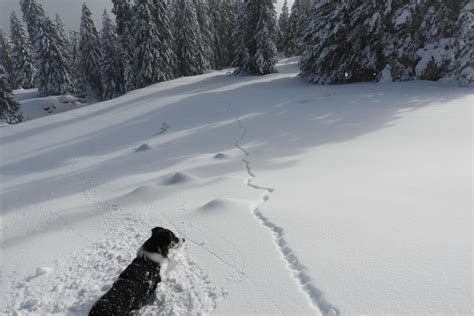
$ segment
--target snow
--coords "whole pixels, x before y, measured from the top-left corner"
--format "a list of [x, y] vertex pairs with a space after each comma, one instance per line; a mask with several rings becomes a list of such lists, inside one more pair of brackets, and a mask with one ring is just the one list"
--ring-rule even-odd
[[[84, 315], [134, 257], [136, 251], [154, 226], [165, 226], [187, 239], [184, 246], [172, 254], [173, 268], [157, 290], [155, 299], [140, 311], [141, 315], [230, 314], [443, 314], [469, 314], [472, 310], [472, 119], [473, 90], [424, 81], [384, 84], [355, 84], [339, 86], [314, 86], [297, 77], [297, 60], [289, 59], [278, 64], [279, 73], [258, 77], [226, 76], [228, 70], [174, 80], [128, 93], [120, 98], [0, 128], [2, 225], [1, 313], [28, 315]], [[134, 152], [146, 143], [148, 150]], [[166, 121], [166, 132], [159, 131]]]
[[77, 99], [72, 96], [58, 96], [40, 97], [36, 89], [21, 89], [19, 90], [14, 90], [15, 97], [21, 105], [21, 109], [25, 120], [29, 120], [60, 113], [68, 111], [82, 107], [84, 104], [80, 103]]

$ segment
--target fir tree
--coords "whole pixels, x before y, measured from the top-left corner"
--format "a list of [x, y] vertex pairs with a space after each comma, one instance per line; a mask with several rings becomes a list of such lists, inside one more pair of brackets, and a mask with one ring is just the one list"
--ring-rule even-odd
[[295, 0], [292, 6], [291, 13], [288, 23], [288, 29], [285, 44], [284, 42], [285, 50], [285, 55], [289, 57], [290, 56], [296, 56], [302, 54], [302, 47], [301, 45], [302, 41], [302, 37], [305, 33], [306, 29], [302, 29], [305, 23], [305, 19], [306, 15], [304, 9], [303, 0]]
[[9, 82], [8, 75], [2, 65], [0, 65], [0, 120], [3, 120], [9, 124], [15, 124], [23, 121], [23, 117], [20, 106], [14, 98]]
[[92, 15], [88, 7], [84, 4], [82, 8], [82, 13], [80, 29], [79, 47], [77, 69], [81, 84], [88, 91], [91, 87], [98, 96], [102, 95], [100, 67], [99, 60], [100, 62], [100, 44], [99, 35], [92, 19]]
[[455, 71], [456, 78], [461, 86], [474, 86], [474, 4], [471, 0], [463, 6], [460, 16], [459, 23], [459, 28], [457, 42], [458, 48], [457, 61]]
[[152, 7], [152, 16], [154, 19], [159, 38], [160, 46], [159, 50], [161, 62], [161, 75], [164, 80], [170, 80], [176, 77], [177, 65], [176, 55], [174, 47], [174, 38], [172, 32], [172, 27], [170, 21], [170, 11], [164, 0], [155, 0], [154, 4]]
[[70, 65], [67, 58], [62, 49], [61, 42], [55, 24], [49, 18], [45, 17], [43, 21], [39, 23], [35, 43], [35, 64], [37, 68], [37, 84], [39, 92], [41, 96], [69, 94], [75, 92], [75, 84]]
[[276, 72], [276, 68], [277, 58], [276, 59], [277, 50], [273, 40], [275, 34], [277, 34], [276, 14], [274, 4], [272, 0], [259, 0], [257, 1], [246, 1], [243, 6], [242, 10], [237, 19], [236, 32], [235, 30], [234, 37], [237, 42], [236, 51], [236, 57], [233, 64], [236, 67], [235, 74], [258, 74], [262, 75], [274, 72]]
[[175, 10], [176, 47], [178, 63], [178, 71], [180, 75], [187, 76], [202, 74], [205, 68], [205, 59], [201, 51], [202, 45], [202, 39], [195, 5], [193, 0], [182, 0], [177, 3]]
[[[7, 34], [0, 28], [0, 63], [4, 68], [5, 72], [10, 76], [12, 74], [13, 70], [12, 49], [11, 45], [10, 40]], [[11, 78], [8, 79], [11, 80]], [[12, 82], [9, 83], [12, 84]]]
[[287, 3], [287, 0], [285, 0], [282, 8], [282, 12], [279, 17], [278, 23], [279, 29], [278, 50], [283, 53], [286, 49], [285, 45], [288, 37], [289, 25], [289, 11]]
[[101, 79], [103, 90], [103, 94], [102, 96], [103, 100], [107, 100], [115, 98], [123, 94], [124, 93], [123, 80], [123, 75], [120, 71], [121, 68], [119, 67], [120, 61], [118, 40], [115, 29], [115, 25], [108, 15], [107, 11], [104, 11], [103, 18], [103, 23], [101, 35], [101, 57], [100, 61]]
[[23, 19], [27, 26], [28, 33], [30, 37], [30, 42], [35, 46], [35, 42], [38, 30], [41, 23], [43, 23], [46, 16], [44, 12], [43, 7], [35, 0], [20, 0], [21, 8], [23, 15]]
[[32, 52], [32, 46], [23, 26], [20, 22], [14, 11], [11, 15], [11, 19], [12, 51], [13, 67], [12, 71], [13, 87], [14, 89], [23, 88], [27, 89], [35, 87], [35, 82], [36, 70], [34, 63]]
[[214, 25], [210, 19], [209, 12], [209, 7], [207, 1], [195, 0], [195, 4], [197, 8], [197, 15], [201, 33], [202, 39], [202, 52], [205, 60], [205, 64], [204, 68], [207, 69], [213, 68], [217, 68], [216, 62], [215, 49], [213, 46], [215, 33]]
[[152, 0], [137, 0], [134, 7], [133, 23], [134, 27], [133, 32], [135, 35], [134, 48], [135, 46], [134, 57], [135, 62], [134, 66], [135, 80], [135, 84], [136, 88], [141, 88], [151, 84], [166, 80], [166, 78], [163, 74], [162, 69], [164, 68], [160, 54], [160, 43], [158, 30], [155, 19], [152, 15], [154, 4]]
[[234, 44], [232, 39], [232, 35], [234, 30], [235, 13], [235, 9], [238, 4], [239, 3], [233, 4], [229, 1], [209, 0], [210, 13], [210, 17], [212, 25], [211, 29], [213, 29], [213, 47], [215, 59], [212, 63], [214, 69], [221, 69], [231, 65], [234, 55]]
[[116, 29], [120, 47], [121, 68], [120, 71], [123, 75], [125, 93], [134, 89], [134, 85], [133, 56], [133, 38], [131, 34], [133, 26], [132, 27], [133, 15], [133, 8], [131, 0], [112, 0], [113, 6], [112, 12], [116, 17]]
[[380, 58], [380, 50], [372, 44], [380, 43], [383, 35], [383, 18], [380, 13], [382, 4], [374, 1], [320, 1], [314, 3], [312, 18], [306, 35], [303, 40], [306, 48], [302, 56], [300, 66], [302, 75], [307, 77], [312, 82], [325, 84], [330, 83], [342, 83], [375, 80], [383, 62]]

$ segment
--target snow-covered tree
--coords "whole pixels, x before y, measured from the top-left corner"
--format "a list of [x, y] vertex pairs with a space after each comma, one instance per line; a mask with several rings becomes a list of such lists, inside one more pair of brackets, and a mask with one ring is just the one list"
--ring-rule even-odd
[[217, 68], [216, 62], [215, 49], [213, 45], [214, 41], [215, 32], [214, 25], [211, 20], [209, 14], [209, 7], [207, 1], [199, 0], [195, 0], [195, 4], [197, 8], [197, 15], [199, 23], [202, 40], [202, 49], [203, 55], [205, 59], [205, 69]]
[[21, 9], [23, 13], [23, 19], [27, 26], [28, 33], [30, 37], [30, 41], [34, 46], [39, 26], [39, 24], [43, 22], [45, 15], [43, 8], [36, 0], [20, 0]]
[[160, 42], [158, 30], [156, 23], [152, 14], [154, 4], [152, 0], [136, 0], [135, 6], [133, 8], [133, 34], [135, 35], [134, 42], [134, 62], [135, 84], [136, 88], [141, 88], [151, 84], [166, 80], [162, 72], [163, 66], [160, 54]]
[[82, 8], [82, 12], [80, 30], [79, 46], [77, 68], [79, 78], [82, 86], [87, 90], [92, 89], [96, 95], [101, 96], [102, 94], [100, 67], [100, 42], [99, 35], [92, 18], [92, 14], [88, 7], [84, 4]]
[[12, 12], [10, 22], [11, 20], [12, 50], [12, 57], [13, 63], [12, 74], [13, 84], [12, 86], [14, 89], [23, 88], [27, 89], [35, 87], [35, 82], [36, 70], [32, 53], [32, 46], [23, 26], [14, 12]]
[[285, 0], [282, 8], [282, 12], [279, 17], [278, 21], [279, 31], [278, 50], [283, 53], [286, 49], [285, 44], [288, 36], [289, 26], [289, 11], [288, 7], [287, 0]]
[[181, 0], [176, 4], [175, 11], [176, 9], [175, 15], [176, 45], [178, 65], [178, 71], [180, 75], [187, 76], [202, 74], [205, 68], [205, 59], [201, 50], [202, 48], [202, 39], [195, 5], [193, 0]]
[[37, 68], [37, 75], [36, 79], [39, 92], [42, 96], [69, 94], [75, 92], [75, 82], [69, 62], [63, 50], [56, 26], [47, 16], [38, 24], [35, 45], [35, 64]]
[[463, 0], [452, 0], [448, 1], [436, 0], [430, 1], [422, 1], [419, 6], [420, 18], [418, 18], [420, 23], [415, 32], [421, 36], [419, 40], [422, 45], [415, 55], [415, 71], [416, 77], [425, 80], [438, 80], [443, 77], [454, 67], [456, 62], [455, 58], [456, 44], [455, 38], [457, 31], [458, 24], [455, 22], [458, 20]]
[[67, 31], [66, 27], [59, 14], [55, 14], [55, 19], [56, 29], [57, 29], [61, 44], [63, 47], [63, 51], [67, 54], [71, 64], [72, 64], [72, 49], [71, 40]]
[[236, 67], [235, 74], [258, 74], [262, 75], [276, 72], [277, 54], [277, 50], [274, 41], [275, 35], [278, 31], [274, 4], [272, 0], [256, 0], [245, 2], [237, 19], [236, 29], [234, 33], [234, 37], [236, 41], [236, 47], [235, 58], [233, 64]]
[[292, 6], [291, 13], [288, 23], [288, 29], [284, 44], [286, 56], [296, 56], [301, 54], [303, 50], [303, 36], [305, 35], [310, 19], [311, 14], [310, 13], [312, 9], [310, 0], [295, 0]]
[[126, 92], [130, 91], [134, 89], [134, 85], [133, 56], [133, 37], [131, 34], [133, 26], [133, 9], [132, 0], [112, 0], [113, 6], [112, 13], [117, 17], [115, 18], [116, 24], [116, 29], [120, 47], [121, 69], [119, 70], [123, 73], [124, 87]]
[[461, 86], [474, 86], [474, 1], [470, 1], [464, 5], [461, 12], [459, 22], [459, 28], [457, 42], [458, 48], [457, 61], [455, 71], [456, 78]]
[[172, 27], [170, 21], [170, 11], [164, 0], [155, 0], [154, 4], [152, 7], [152, 16], [154, 19], [158, 34], [160, 44], [159, 51], [161, 62], [161, 77], [165, 80], [170, 80], [176, 77], [176, 71], [177, 63], [174, 42], [174, 38], [172, 32]]
[[[5, 71], [8, 75], [9, 76], [11, 75], [13, 70], [12, 49], [11, 45], [10, 40], [7, 34], [0, 27], [0, 65], [4, 66]], [[9, 80], [11, 80], [10, 77]]]
[[376, 80], [380, 69], [384, 66], [383, 61], [380, 57], [381, 48], [380, 44], [383, 36], [383, 26], [382, 3], [375, 1], [333, 1], [327, 2], [323, 0], [314, 3], [310, 23], [303, 41], [305, 49], [302, 55], [300, 66], [302, 75], [307, 77], [312, 82], [324, 84], [343, 83]]
[[103, 18], [103, 22], [101, 34], [101, 57], [100, 61], [101, 79], [103, 90], [103, 94], [102, 96], [103, 100], [107, 100], [115, 98], [123, 94], [124, 93], [123, 80], [123, 75], [120, 71], [120, 60], [119, 49], [120, 51], [118, 40], [115, 29], [115, 25], [108, 15], [107, 11], [104, 11]]
[[20, 106], [14, 98], [9, 82], [8, 75], [6, 71], [2, 65], [0, 65], [0, 120], [3, 120], [9, 124], [15, 124], [23, 121], [23, 117]]

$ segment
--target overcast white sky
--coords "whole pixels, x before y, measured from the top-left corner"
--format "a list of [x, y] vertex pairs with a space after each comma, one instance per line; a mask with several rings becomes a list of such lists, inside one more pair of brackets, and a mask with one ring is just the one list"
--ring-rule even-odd
[[[98, 27], [99, 29], [101, 26], [101, 16], [105, 7], [110, 11], [112, 4], [112, 0], [89, 0], [85, 1], [77, 0], [39, 0], [43, 5], [47, 14], [50, 16], [54, 17], [55, 13], [59, 13], [63, 19], [67, 27], [71, 29], [78, 29], [80, 21], [80, 16], [82, 4], [86, 2], [93, 14]], [[9, 31], [9, 18], [11, 11], [15, 10], [18, 16], [22, 16], [19, 4], [20, 0], [0, 0], [0, 26], [5, 30]], [[284, 0], [277, 0], [277, 11], [280, 12]], [[294, 0], [288, 0], [290, 8]]]

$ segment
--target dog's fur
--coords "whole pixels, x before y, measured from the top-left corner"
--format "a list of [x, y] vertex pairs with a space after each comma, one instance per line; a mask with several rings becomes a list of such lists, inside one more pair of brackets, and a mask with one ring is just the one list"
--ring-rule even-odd
[[110, 290], [96, 302], [89, 313], [90, 316], [104, 316], [127, 315], [133, 310], [139, 309], [144, 306], [156, 289], [158, 283], [162, 281], [167, 270], [169, 261], [168, 256], [170, 250], [175, 249], [181, 246], [185, 240], [176, 237], [174, 233], [167, 229], [159, 227], [152, 228], [152, 236], [138, 249], [136, 257], [130, 265], [120, 274], [119, 279], [115, 282]]

